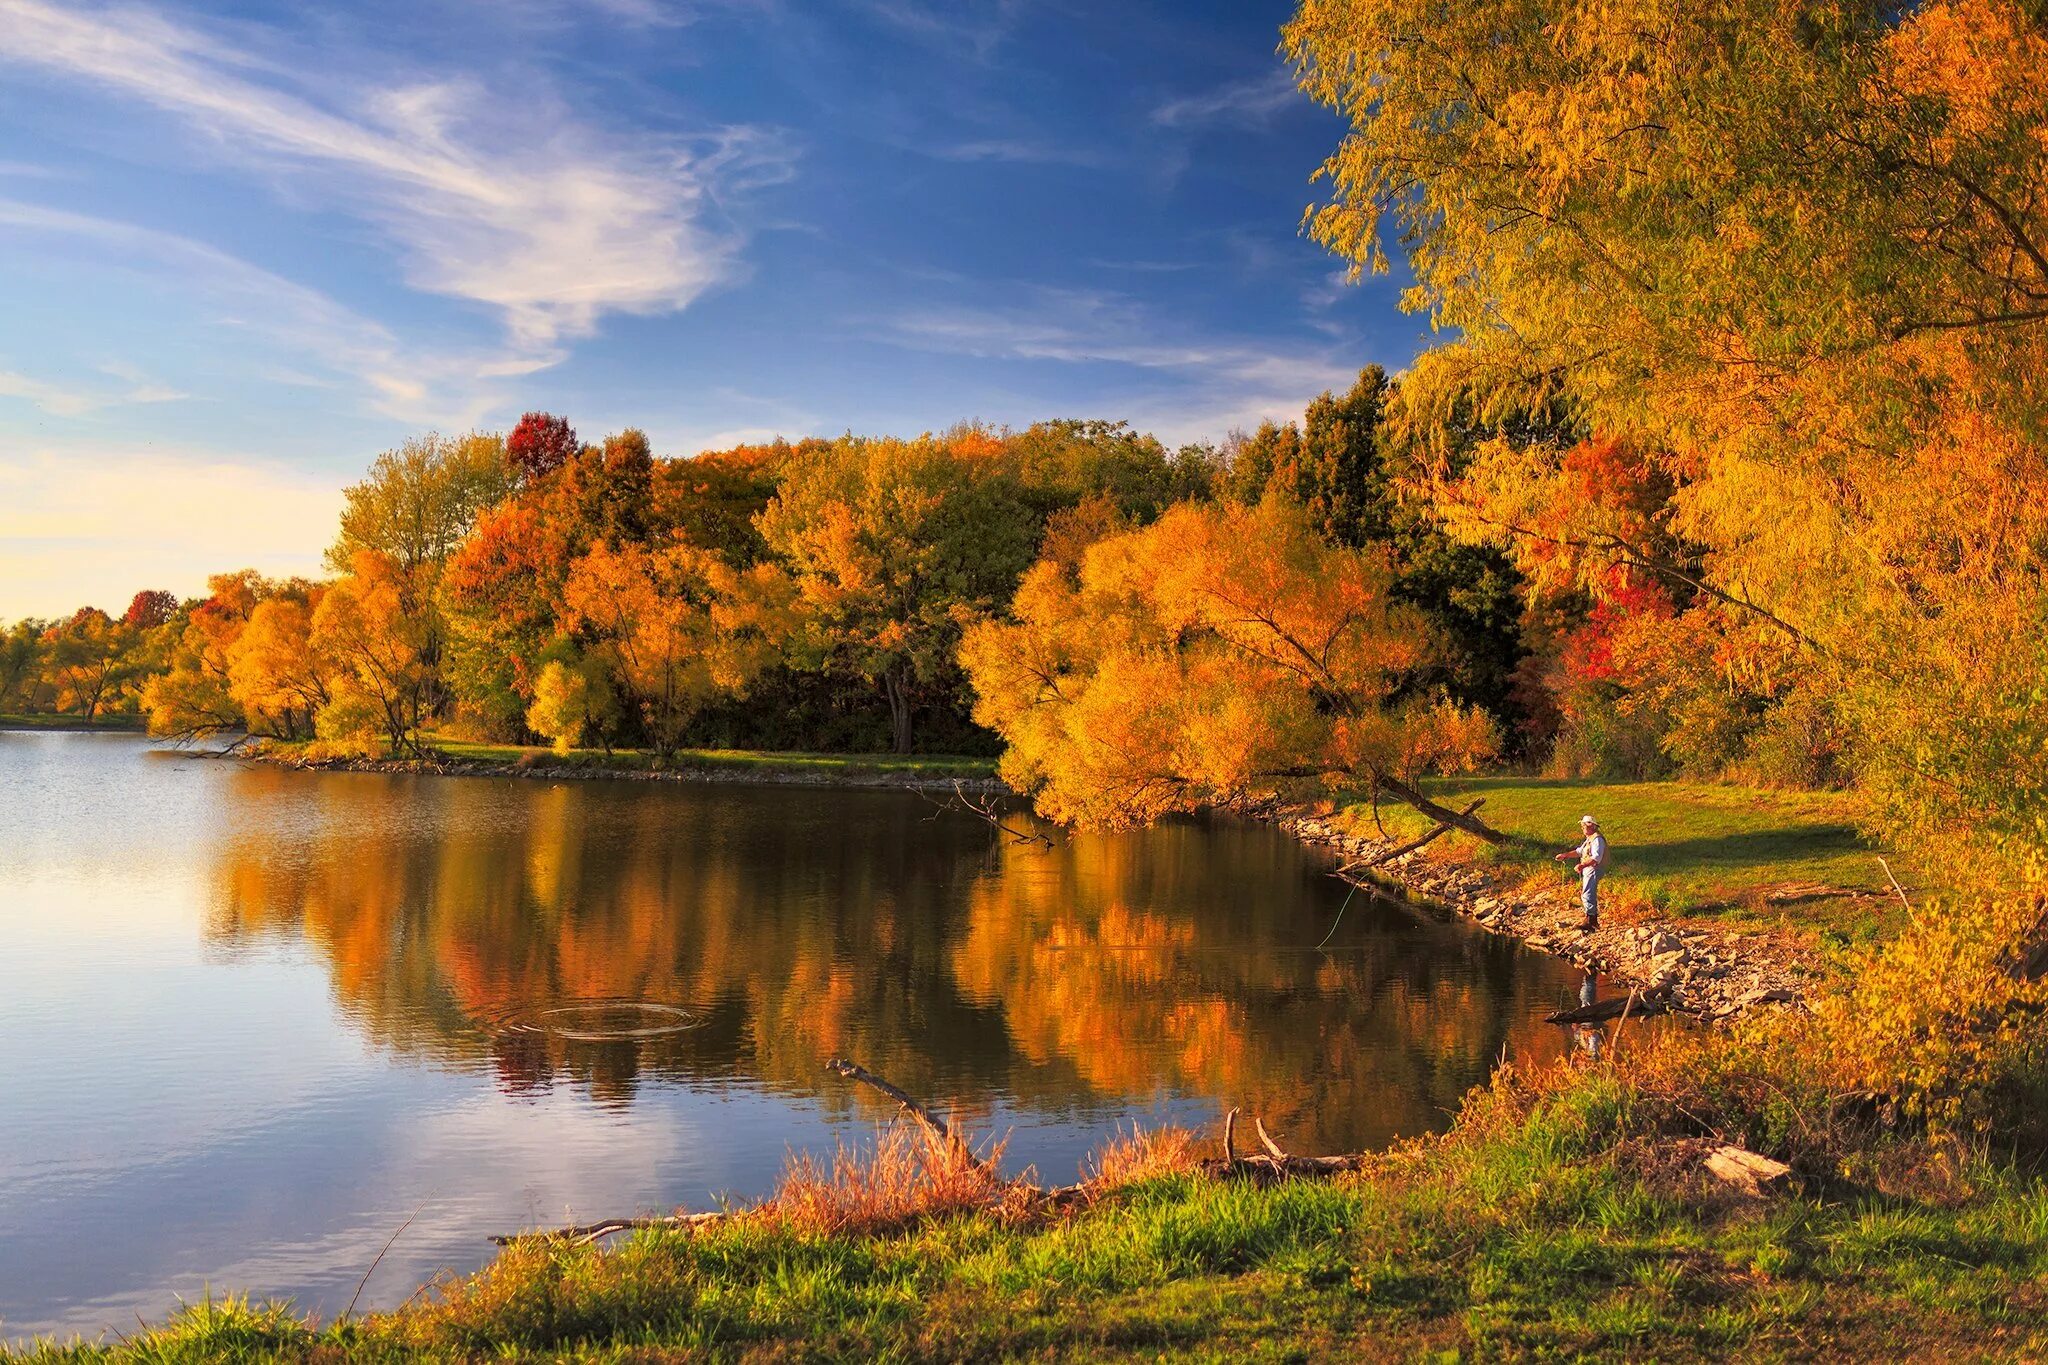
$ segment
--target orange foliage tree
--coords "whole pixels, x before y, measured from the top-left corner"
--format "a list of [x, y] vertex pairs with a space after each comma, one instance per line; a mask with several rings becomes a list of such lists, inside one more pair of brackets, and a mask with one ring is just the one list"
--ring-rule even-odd
[[665, 758], [675, 755], [687, 726], [701, 708], [722, 693], [742, 690], [778, 653], [790, 591], [786, 578], [769, 566], [737, 573], [715, 554], [682, 542], [663, 547], [599, 544], [575, 564], [564, 587], [565, 623], [588, 636], [592, 651], [607, 663], [613, 678], [638, 706], [654, 749]]
[[1380, 793], [1485, 837], [1496, 837], [1482, 822], [1432, 803], [1414, 784], [1425, 768], [1460, 765], [1491, 751], [1493, 731], [1483, 716], [1442, 703], [1397, 698], [1403, 681], [1424, 659], [1430, 646], [1418, 615], [1388, 599], [1390, 572], [1382, 554], [1333, 546], [1315, 534], [1298, 505], [1269, 498], [1256, 507], [1180, 504], [1147, 528], [1108, 537], [1086, 551], [1077, 579], [1049, 560], [1027, 574], [1008, 619], [981, 623], [967, 632], [960, 656], [977, 690], [976, 718], [1005, 737], [1002, 774], [1053, 819], [1096, 826], [1129, 826], [1217, 801], [1232, 801], [1283, 778], [1328, 775], [1364, 780]]

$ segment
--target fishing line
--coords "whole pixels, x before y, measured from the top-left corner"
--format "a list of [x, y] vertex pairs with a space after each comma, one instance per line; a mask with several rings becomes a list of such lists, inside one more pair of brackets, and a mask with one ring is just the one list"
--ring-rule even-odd
[[1334, 935], [1352, 898], [1359, 887], [1359, 883], [1353, 882], [1349, 891], [1329, 932], [1323, 941], [1316, 945], [1316, 950], [1322, 950]]

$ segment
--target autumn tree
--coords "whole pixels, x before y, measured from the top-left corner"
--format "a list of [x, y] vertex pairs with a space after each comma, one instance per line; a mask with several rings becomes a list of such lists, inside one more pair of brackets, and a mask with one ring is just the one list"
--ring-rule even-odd
[[208, 578], [209, 595], [195, 604], [175, 630], [158, 670], [143, 683], [141, 698], [150, 734], [160, 738], [191, 740], [245, 727], [248, 718], [233, 694], [232, 671], [240, 636], [256, 606], [276, 589], [274, 584], [251, 568]]
[[[2039, 421], [2048, 356], [2048, 143], [2048, 35], [2030, 10], [2009, 0], [1822, 7], [1772, 0], [1703, 7], [1670, 1], [1612, 10], [1487, 2], [1448, 10], [1419, 0], [1304, 0], [1284, 35], [1305, 89], [1349, 118], [1352, 130], [1323, 169], [1330, 196], [1308, 218], [1312, 235], [1362, 268], [1384, 268], [1392, 242], [1404, 244], [1416, 283], [1409, 299], [1454, 340], [1403, 382], [1494, 399], [1536, 383], [1570, 406], [1586, 428], [1652, 454], [1672, 483], [1670, 530], [1702, 551], [1696, 569], [1570, 519], [1540, 528], [1573, 549], [1700, 595], [1795, 647], [1848, 735], [1853, 763], [1893, 828], [1955, 818], [1981, 833], [2036, 839], [2048, 789], [2008, 780], [2048, 738], [2036, 643], [2048, 605], [2048, 462]], [[1568, 442], [1499, 443], [1465, 477], [1526, 503], [1533, 485], [1569, 481]], [[1530, 561], [1529, 538], [1501, 515], [1491, 541]]]
[[879, 687], [888, 702], [894, 749], [908, 753], [913, 741], [913, 718], [921, 705], [958, 687], [956, 655], [962, 620], [1005, 603], [1032, 555], [1040, 524], [998, 442], [982, 443], [975, 452], [961, 452], [941, 439], [925, 437], [915, 441], [846, 438], [790, 460], [774, 499], [758, 520], [761, 535], [798, 584], [799, 625], [792, 637], [792, 657], [807, 667], [847, 674]]
[[555, 754], [566, 756], [580, 742], [589, 724], [591, 713], [592, 680], [585, 670], [559, 660], [551, 660], [542, 668], [533, 685], [534, 699], [526, 714], [526, 723], [535, 732], [549, 739]]
[[505, 454], [512, 473], [519, 482], [529, 486], [544, 480], [568, 463], [579, 449], [576, 434], [565, 418], [542, 412], [527, 412], [505, 440]]
[[154, 629], [168, 623], [180, 605], [175, 595], [165, 590], [144, 590], [134, 594], [121, 619], [123, 623], [140, 630]]
[[251, 731], [286, 739], [311, 738], [320, 712], [332, 702], [338, 666], [314, 636], [313, 622], [326, 589], [297, 580], [256, 604], [231, 648], [228, 675], [230, 696], [240, 708]]
[[338, 537], [327, 553], [328, 568], [345, 575], [356, 574], [363, 554], [372, 555], [378, 567], [373, 595], [380, 601], [386, 588], [395, 594], [396, 615], [389, 618], [403, 638], [392, 643], [398, 653], [418, 648], [416, 664], [422, 675], [418, 707], [422, 718], [440, 712], [449, 700], [442, 673], [447, 634], [439, 590], [444, 567], [486, 510], [512, 491], [513, 476], [501, 437], [477, 433], [451, 439], [429, 432], [377, 457], [365, 479], [347, 488]]
[[564, 520], [559, 497], [529, 490], [486, 511], [443, 570], [439, 600], [449, 628], [445, 675], [465, 709], [499, 730], [515, 729], [533, 698], [533, 688], [547, 651], [562, 637], [562, 591], [575, 555], [584, 547], [582, 529]]
[[137, 628], [114, 620], [98, 608], [86, 607], [46, 633], [45, 671], [55, 692], [56, 709], [94, 719], [116, 699], [139, 671], [133, 653], [141, 634]]
[[1416, 785], [1425, 770], [1454, 768], [1491, 751], [1491, 728], [1482, 715], [1426, 698], [1397, 703], [1397, 688], [1430, 647], [1420, 615], [1390, 598], [1392, 576], [1385, 553], [1338, 548], [1316, 534], [1299, 505], [1275, 496], [1256, 506], [1181, 504], [1148, 527], [1102, 540], [1088, 550], [1077, 578], [1049, 560], [1034, 567], [1018, 591], [1010, 618], [977, 624], [962, 641], [961, 656], [977, 691], [976, 718], [1005, 737], [1002, 775], [1054, 819], [1112, 827], [1146, 823], [1168, 813], [1236, 799], [1290, 777], [1342, 776], [1482, 837], [1496, 837], [1477, 818], [1433, 804]]
[[[680, 542], [661, 547], [600, 544], [575, 563], [564, 588], [565, 622], [584, 636], [638, 709], [652, 746], [662, 758], [673, 758], [691, 721], [702, 707], [722, 693], [742, 691], [778, 655], [787, 624], [781, 619], [792, 591], [781, 573], [767, 564], [743, 573], [735, 571], [714, 554]], [[581, 709], [586, 716], [590, 706], [587, 683]]]
[[309, 642], [333, 668], [328, 700], [315, 717], [316, 732], [322, 739], [357, 741], [373, 737], [383, 740], [392, 754], [418, 756], [425, 754], [420, 731], [431, 713], [436, 683], [431, 624], [412, 602], [410, 577], [397, 561], [372, 549], [357, 550], [347, 573], [328, 586], [313, 613]]
[[0, 634], [0, 712], [16, 711], [29, 714], [37, 709], [42, 689], [46, 652], [45, 640], [52, 624], [32, 618], [25, 618], [15, 622]]

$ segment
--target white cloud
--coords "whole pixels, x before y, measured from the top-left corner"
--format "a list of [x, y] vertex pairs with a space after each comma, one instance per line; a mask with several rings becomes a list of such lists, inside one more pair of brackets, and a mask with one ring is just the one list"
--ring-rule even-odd
[[82, 9], [32, 0], [0, 0], [0, 56], [127, 95], [184, 119], [229, 151], [314, 181], [325, 199], [377, 225], [399, 247], [408, 281], [417, 288], [485, 305], [500, 314], [515, 345], [533, 356], [549, 355], [560, 340], [588, 335], [605, 314], [675, 311], [735, 272], [738, 234], [719, 225], [717, 176], [784, 155], [770, 140], [740, 129], [696, 140], [612, 138], [552, 105], [543, 89], [522, 89], [520, 101], [504, 101], [472, 79], [450, 78], [368, 89], [338, 80], [332, 93], [144, 9]]
[[1110, 164], [1110, 159], [1102, 152], [1083, 148], [1065, 147], [1037, 140], [1014, 138], [992, 138], [933, 146], [925, 149], [928, 155], [942, 160], [960, 162], [988, 161], [1021, 164], [1063, 164], [1087, 167], [1100, 167]]
[[1252, 339], [1194, 337], [1122, 295], [1082, 290], [1036, 288], [1024, 304], [1007, 307], [939, 307], [907, 311], [893, 319], [888, 330], [895, 341], [923, 349], [990, 358], [1126, 366], [1154, 376], [1152, 387], [1135, 389], [1117, 413], [1170, 442], [1218, 437], [1231, 428], [1299, 416], [1308, 401], [1324, 389], [1349, 387], [1358, 363], [1327, 350], [1285, 346]]
[[1154, 108], [1150, 119], [1156, 127], [1185, 128], [1223, 124], [1258, 127], [1282, 110], [1302, 100], [1291, 71], [1284, 70], [1232, 83], [1203, 93], [1169, 100]]
[[183, 597], [202, 593], [207, 575], [250, 565], [270, 574], [320, 574], [319, 556], [334, 534], [342, 501], [339, 485], [295, 474], [259, 460], [200, 452], [64, 442], [0, 453], [0, 622], [28, 615], [58, 615], [88, 603], [116, 613], [142, 588], [167, 588]]
[[[203, 243], [135, 225], [0, 199], [0, 233], [88, 242], [126, 262], [156, 265], [165, 277], [198, 294], [211, 322], [246, 332], [270, 346], [302, 356], [311, 368], [348, 377], [368, 390], [373, 409], [411, 424], [459, 427], [476, 423], [493, 401], [492, 381], [520, 376], [544, 367], [555, 357], [512, 349], [493, 352], [434, 351], [406, 344], [381, 324], [359, 315], [324, 294], [275, 275]], [[322, 385], [332, 380], [302, 367], [275, 366], [270, 373], [280, 382]], [[77, 415], [96, 404], [53, 406], [29, 394], [17, 393], [60, 415]], [[138, 379], [126, 402], [150, 388]]]
[[48, 414], [63, 417], [81, 417], [112, 406], [176, 401], [190, 396], [168, 386], [148, 381], [138, 373], [125, 373], [109, 368], [107, 372], [129, 380], [128, 388], [116, 391], [101, 388], [58, 384], [12, 370], [0, 370], [0, 397], [22, 398]]

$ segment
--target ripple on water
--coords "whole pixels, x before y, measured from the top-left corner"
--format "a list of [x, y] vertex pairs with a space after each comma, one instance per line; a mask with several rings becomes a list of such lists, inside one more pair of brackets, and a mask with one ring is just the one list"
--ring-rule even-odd
[[698, 1011], [671, 1004], [626, 998], [599, 998], [516, 1009], [488, 1021], [493, 1032], [502, 1035], [545, 1035], [578, 1042], [604, 1042], [647, 1039], [672, 1035], [695, 1029], [706, 1022], [706, 1016]]

